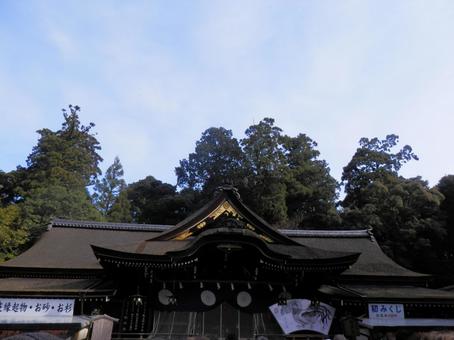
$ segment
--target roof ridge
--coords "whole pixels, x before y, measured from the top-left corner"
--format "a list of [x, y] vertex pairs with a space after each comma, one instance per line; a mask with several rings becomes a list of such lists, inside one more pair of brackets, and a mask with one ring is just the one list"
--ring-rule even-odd
[[50, 226], [52, 227], [65, 228], [99, 229], [108, 230], [116, 230], [139, 231], [164, 231], [169, 229], [173, 225], [153, 224], [125, 223], [111, 222], [105, 222], [85, 220], [52, 219]]
[[333, 237], [338, 238], [365, 238], [372, 239], [373, 237], [370, 229], [345, 230], [317, 230], [295, 229], [279, 229], [278, 231], [287, 236], [294, 237], [308, 237], [321, 238], [325, 237], [329, 238]]

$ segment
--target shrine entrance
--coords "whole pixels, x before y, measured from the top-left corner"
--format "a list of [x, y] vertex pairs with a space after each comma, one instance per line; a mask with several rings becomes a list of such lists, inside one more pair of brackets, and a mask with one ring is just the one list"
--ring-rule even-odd
[[283, 339], [282, 332], [270, 312], [258, 313], [247, 313], [236, 309], [227, 303], [223, 303], [213, 309], [208, 311], [200, 312], [155, 311], [153, 317], [153, 327], [149, 337], [151, 339], [156, 338], [187, 339], [193, 337], [200, 337], [208, 339], [255, 339], [259, 336], [265, 336], [269, 339]]
[[118, 288], [117, 297], [123, 304], [119, 327], [120, 332], [141, 337], [146, 333], [149, 338], [186, 339], [193, 336], [200, 336], [209, 339], [253, 339], [262, 335], [270, 339], [282, 339], [282, 331], [269, 310], [273, 304], [285, 305], [288, 299], [297, 298], [316, 300], [317, 290], [326, 278], [340, 273], [357, 261], [359, 253], [331, 251], [305, 246], [281, 234], [249, 210], [241, 201], [234, 191], [226, 189], [204, 208], [195, 213], [173, 228], [154, 237], [126, 245], [104, 247], [92, 246], [95, 256]]

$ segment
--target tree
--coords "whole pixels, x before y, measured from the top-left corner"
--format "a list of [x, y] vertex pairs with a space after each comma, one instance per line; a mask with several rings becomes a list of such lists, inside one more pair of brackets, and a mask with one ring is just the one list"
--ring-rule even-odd
[[20, 168], [16, 171], [13, 171], [6, 173], [0, 170], [0, 206], [4, 207], [16, 202], [20, 201], [19, 189], [18, 187], [21, 180], [20, 178], [23, 177], [23, 172]]
[[112, 222], [119, 222], [128, 223], [133, 221], [132, 214], [131, 212], [132, 208], [127, 196], [128, 195], [127, 188], [125, 188], [121, 191], [120, 191], [108, 215], [108, 220]]
[[93, 203], [101, 213], [105, 217], [109, 216], [116, 201], [119, 196], [120, 192], [124, 190], [126, 186], [126, 184], [123, 178], [124, 173], [122, 165], [118, 157], [115, 157], [113, 164], [106, 170], [105, 176], [101, 179], [96, 179], [94, 187], [94, 192], [92, 196]]
[[14, 203], [4, 207], [0, 207], [0, 263], [17, 255], [21, 248], [26, 242], [28, 238], [28, 231], [22, 224], [22, 220], [20, 208]]
[[388, 175], [367, 186], [362, 192], [362, 199], [363, 205], [359, 207], [350, 207], [344, 210], [344, 220], [348, 225], [362, 227], [369, 226], [373, 228], [375, 236], [386, 253], [400, 263], [406, 266], [422, 270], [428, 270], [426, 263], [444, 258], [446, 246], [446, 231], [441, 217], [439, 208], [442, 196], [438, 190], [429, 188], [426, 182], [418, 178], [406, 179], [398, 176]]
[[[98, 174], [100, 174], [99, 163], [103, 160], [98, 153], [100, 146], [94, 134], [90, 133], [95, 124], [90, 122], [88, 126], [81, 125], [79, 118], [80, 107], [69, 105], [69, 113], [63, 108], [64, 121], [61, 129], [55, 132], [48, 129], [37, 130], [40, 137], [37, 144], [33, 149], [27, 160], [27, 170], [29, 179], [35, 182], [44, 180], [47, 181], [55, 182], [69, 186], [84, 187], [93, 184]], [[37, 183], [30, 183], [31, 186]]]
[[337, 183], [329, 174], [329, 169], [325, 161], [318, 159], [319, 153], [316, 149], [317, 143], [304, 134], [293, 137], [285, 136], [279, 127], [275, 126], [273, 118], [265, 118], [257, 124], [251, 125], [245, 132], [246, 137], [239, 142], [232, 136], [232, 132], [224, 128], [210, 128], [203, 133], [201, 138], [196, 144], [195, 152], [190, 154], [188, 158], [182, 160], [176, 170], [179, 187], [185, 189], [186, 193], [192, 190], [192, 194], [207, 197], [221, 184], [233, 184], [238, 188], [244, 201], [256, 212], [274, 225], [299, 228], [326, 225], [331, 227], [337, 225], [340, 220], [335, 207]]
[[397, 135], [388, 135], [385, 140], [361, 138], [360, 145], [349, 164], [344, 168], [342, 179], [344, 181], [346, 196], [342, 204], [344, 208], [342, 216], [345, 224], [349, 226], [372, 227], [375, 235], [385, 252], [398, 262], [407, 266], [425, 270], [423, 264], [432, 261], [443, 258], [445, 254], [446, 244], [445, 240], [446, 232], [441, 217], [439, 208], [443, 197], [438, 190], [429, 188], [427, 182], [418, 177], [409, 179], [399, 176], [398, 172], [403, 164], [412, 159], [417, 159], [410, 146], [406, 145], [396, 153], [392, 153], [391, 149], [397, 145], [398, 139]]
[[69, 112], [63, 110], [64, 121], [60, 130], [54, 131], [47, 129], [38, 130], [40, 137], [37, 144], [33, 149], [27, 160], [27, 167], [16, 169], [16, 178], [19, 178], [17, 191], [22, 203], [22, 207], [24, 214], [24, 223], [37, 232], [32, 231], [32, 235], [39, 235], [42, 230], [42, 226], [48, 223], [51, 218], [56, 217], [79, 219], [90, 219], [99, 220], [101, 216], [91, 203], [87, 187], [94, 183], [98, 174], [100, 174], [99, 164], [102, 160], [98, 153], [100, 146], [91, 130], [94, 126], [93, 122], [87, 126], [81, 125], [78, 114], [81, 109], [77, 106], [69, 105]]
[[26, 197], [21, 206], [25, 215], [24, 223], [29, 226], [32, 239], [38, 237], [45, 229], [52, 218], [63, 218], [81, 220], [101, 220], [101, 216], [92, 203], [87, 192], [84, 188], [73, 188], [51, 183], [44, 183], [44, 186], [35, 186], [26, 193]]
[[371, 139], [365, 138], [361, 138], [359, 142], [360, 146], [356, 151], [352, 159], [343, 170], [342, 179], [346, 196], [343, 202], [344, 206], [353, 205], [361, 205], [360, 196], [360, 190], [373, 182], [373, 181], [389, 174], [397, 175], [403, 164], [413, 159], [418, 160], [417, 156], [409, 145], [406, 145], [395, 154], [390, 151], [397, 145], [399, 136], [392, 134], [387, 136], [383, 141], [376, 138]]
[[195, 152], [190, 154], [188, 158], [180, 161], [180, 166], [175, 169], [177, 177], [177, 184], [180, 188], [189, 189], [202, 192], [206, 195], [211, 195], [217, 187], [226, 184], [240, 185], [243, 177], [243, 164], [244, 162], [242, 150], [238, 142], [233, 136], [231, 131], [222, 127], [218, 128], [213, 127], [204, 131], [200, 140], [196, 142]]
[[138, 223], [165, 224], [173, 224], [179, 222], [188, 215], [189, 209], [188, 196], [177, 193], [175, 187], [169, 184], [160, 181], [151, 176], [147, 176], [146, 178], [137, 182], [133, 183], [128, 186], [127, 193], [128, 199], [131, 205], [133, 220]]
[[448, 257], [453, 260], [454, 256], [454, 175], [447, 175], [440, 179], [437, 188], [441, 193], [444, 197], [440, 207], [443, 214], [445, 218], [448, 238]]
[[283, 225], [287, 222], [286, 187], [283, 179], [285, 156], [281, 147], [280, 142], [281, 134], [282, 130], [278, 127], [274, 126], [274, 119], [270, 118], [265, 118], [257, 124], [251, 126], [245, 131], [246, 137], [241, 142], [246, 159], [245, 163], [247, 171], [247, 190], [244, 196], [246, 202], [258, 213], [272, 224]]
[[281, 128], [274, 126], [274, 120], [270, 118], [265, 118], [257, 124], [250, 127], [246, 130], [246, 138], [242, 140], [246, 160], [248, 177], [247, 183], [251, 193], [245, 197], [258, 212], [274, 224], [294, 228], [327, 228], [337, 226], [340, 222], [335, 206], [337, 182], [329, 173], [329, 168], [326, 161], [318, 159], [320, 152], [316, 149], [317, 143], [303, 133], [293, 138], [283, 134]]
[[285, 156], [285, 181], [287, 189], [286, 201], [289, 219], [292, 227], [299, 228], [331, 228], [336, 227], [341, 223], [340, 218], [335, 206], [338, 186], [337, 182], [329, 173], [330, 170], [325, 160], [318, 159], [320, 152], [316, 149], [317, 143], [304, 134], [300, 134], [296, 137], [281, 136], [280, 140]]
[[280, 146], [280, 141], [282, 129], [274, 125], [274, 119], [270, 118], [265, 118], [257, 124], [250, 126], [245, 132], [246, 138], [241, 140], [247, 163], [253, 175], [257, 177], [263, 177], [274, 176], [282, 170], [282, 166], [284, 159], [284, 155]]

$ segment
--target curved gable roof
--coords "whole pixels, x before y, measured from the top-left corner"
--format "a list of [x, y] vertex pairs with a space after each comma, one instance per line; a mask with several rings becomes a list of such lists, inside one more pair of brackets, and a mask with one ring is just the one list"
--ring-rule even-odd
[[294, 240], [281, 233], [256, 214], [242, 202], [236, 189], [230, 186], [225, 186], [220, 188], [216, 196], [204, 206], [200, 209], [186, 218], [175, 226], [155, 237], [151, 240], [158, 241], [181, 240], [186, 239], [197, 234], [202, 230], [206, 229], [210, 224], [224, 214], [228, 214], [244, 221], [244, 229], [248, 229], [252, 231], [260, 237], [270, 243], [275, 243], [290, 245], [299, 245]]

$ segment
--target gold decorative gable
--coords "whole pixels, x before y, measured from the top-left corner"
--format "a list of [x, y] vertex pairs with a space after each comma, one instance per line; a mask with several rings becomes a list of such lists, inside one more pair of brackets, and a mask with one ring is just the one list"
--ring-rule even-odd
[[[184, 240], [199, 233], [205, 228], [222, 216], [228, 216], [231, 220], [232, 218], [242, 223], [243, 227], [249, 230], [256, 232], [256, 228], [247, 221], [228, 201], [225, 201], [215, 209], [207, 216], [203, 220], [199, 221], [192, 226], [187, 229], [174, 237], [175, 240]], [[271, 243], [272, 241], [268, 236], [261, 234], [257, 235], [265, 241]]]

